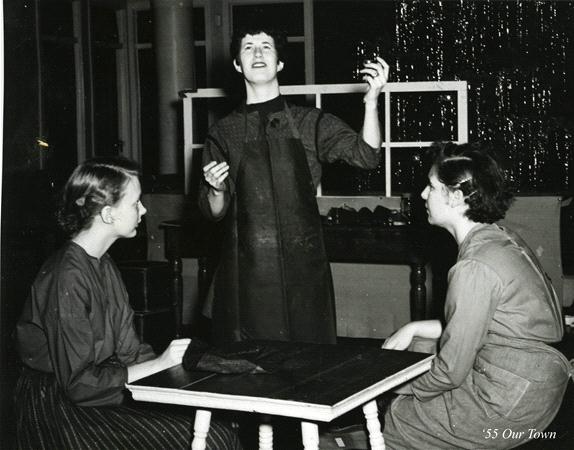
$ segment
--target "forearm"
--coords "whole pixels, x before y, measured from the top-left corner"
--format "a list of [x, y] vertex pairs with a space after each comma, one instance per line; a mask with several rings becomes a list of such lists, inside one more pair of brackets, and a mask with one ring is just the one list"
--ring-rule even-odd
[[378, 105], [376, 100], [365, 100], [365, 111], [362, 132], [362, 139], [373, 148], [380, 148], [382, 140], [378, 112]]
[[404, 350], [410, 347], [414, 338], [435, 339], [440, 338], [442, 331], [442, 326], [439, 320], [426, 320], [424, 321], [417, 321], [408, 323], [402, 327], [385, 340], [382, 348], [394, 350]]
[[425, 320], [412, 322], [409, 325], [413, 327], [413, 337], [425, 338], [430, 339], [440, 339], [442, 332], [442, 323], [438, 320]]
[[225, 195], [224, 191], [219, 191], [212, 188], [208, 189], [207, 197], [212, 216], [216, 219], [220, 217], [224, 214], [225, 200]]
[[59, 368], [56, 373], [56, 377], [60, 386], [64, 389], [68, 398], [75, 404], [81, 406], [98, 406], [118, 404], [123, 400], [123, 391], [127, 376], [127, 370], [125, 366], [114, 357], [112, 357], [102, 364], [97, 366], [92, 364], [86, 364], [85, 369], [80, 371], [76, 370], [71, 372], [68, 371], [69, 367], [63, 368]]
[[168, 368], [176, 364], [171, 364], [166, 362], [160, 357], [154, 359], [127, 367], [128, 378], [127, 382], [130, 383], [151, 375], [155, 373], [159, 372]]
[[467, 375], [469, 370], [469, 360], [476, 356], [471, 352], [466, 352], [470, 355], [460, 355], [460, 357], [452, 359], [447, 355], [440, 353], [434, 359], [430, 370], [413, 381], [411, 387], [413, 393], [419, 400], [424, 401], [435, 397], [443, 392], [450, 391], [459, 387], [463, 382]]
[[403, 336], [410, 338], [411, 342], [413, 338], [436, 339], [440, 339], [442, 331], [442, 326], [439, 320], [423, 320], [421, 321], [416, 321], [410, 322], [403, 327], [400, 331], [405, 335]]

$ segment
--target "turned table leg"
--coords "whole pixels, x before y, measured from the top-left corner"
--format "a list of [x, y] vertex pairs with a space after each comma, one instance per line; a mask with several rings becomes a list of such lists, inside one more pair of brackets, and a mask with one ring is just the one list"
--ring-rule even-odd
[[171, 292], [173, 305], [175, 326], [175, 338], [182, 338], [182, 316], [183, 294], [182, 262], [181, 258], [177, 257], [169, 261], [172, 272], [172, 283]]
[[318, 425], [315, 423], [303, 421], [301, 423], [302, 434], [302, 438], [304, 450], [318, 450], [319, 442], [319, 438]]
[[210, 425], [211, 417], [211, 412], [206, 410], [201, 410], [197, 409], [195, 416], [194, 429], [193, 438], [191, 446], [191, 450], [206, 450], [206, 440]]
[[259, 450], [273, 450], [273, 429], [271, 424], [267, 423], [263, 423], [259, 425]]
[[382, 435], [380, 422], [378, 418], [378, 411], [377, 404], [375, 400], [374, 400], [363, 406], [363, 411], [366, 419], [367, 427], [369, 434], [369, 439], [371, 450], [385, 450], [385, 445], [383, 435]]

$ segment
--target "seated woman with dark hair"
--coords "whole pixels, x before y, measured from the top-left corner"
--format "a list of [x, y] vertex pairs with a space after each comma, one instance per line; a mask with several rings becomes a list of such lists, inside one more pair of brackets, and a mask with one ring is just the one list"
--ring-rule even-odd
[[[128, 160], [107, 158], [90, 160], [77, 167], [65, 185], [59, 217], [60, 225], [72, 238], [44, 264], [34, 282], [16, 329], [19, 350], [23, 368], [16, 390], [17, 430], [18, 449], [189, 449], [193, 427], [193, 410], [189, 416], [140, 404], [128, 405], [124, 402], [125, 384], [180, 363], [190, 339], [174, 340], [161, 356], [156, 356], [150, 346], [139, 341], [133, 326], [133, 314], [120, 274], [106, 250], [119, 238], [130, 238], [136, 236], [136, 229], [146, 210], [140, 201], [141, 191], [136, 164]], [[241, 448], [235, 433], [221, 423], [212, 423], [207, 440], [208, 449], [216, 450]]]
[[409, 384], [402, 391], [406, 393], [395, 399], [386, 413], [384, 436], [389, 449], [445, 449], [510, 448], [531, 439], [534, 431], [544, 431], [558, 411], [569, 378], [570, 364], [564, 356], [550, 345], [562, 340], [563, 328], [560, 303], [550, 281], [533, 253], [515, 233], [493, 223], [503, 217], [513, 198], [505, 187], [502, 171], [492, 157], [476, 146], [447, 144], [440, 148], [428, 176], [429, 182], [423, 192], [429, 223], [445, 228], [455, 239], [459, 248], [457, 263], [449, 271], [445, 313], [446, 325], [444, 329], [438, 320], [412, 322], [401, 328], [384, 343], [383, 348], [403, 350], [408, 348], [415, 338], [440, 338], [438, 352], [430, 370]]

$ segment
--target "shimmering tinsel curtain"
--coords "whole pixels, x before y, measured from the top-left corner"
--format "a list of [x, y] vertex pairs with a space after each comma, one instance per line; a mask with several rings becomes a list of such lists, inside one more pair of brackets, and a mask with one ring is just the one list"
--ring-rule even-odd
[[[394, 81], [465, 80], [469, 82], [469, 121], [470, 141], [481, 141], [490, 145], [505, 165], [511, 185], [516, 191], [533, 193], [570, 191], [574, 186], [574, 1], [424, 1], [396, 2], [396, 39], [392, 50]], [[447, 94], [440, 96], [400, 96], [393, 105], [397, 112], [392, 139], [452, 139], [456, 136], [455, 99]], [[403, 150], [397, 149], [393, 154], [393, 171], [399, 190], [414, 186], [421, 173], [420, 149], [398, 155]], [[370, 173], [362, 183], [366, 191], [369, 187]], [[429, 129], [434, 132], [429, 136], [425, 135]]]

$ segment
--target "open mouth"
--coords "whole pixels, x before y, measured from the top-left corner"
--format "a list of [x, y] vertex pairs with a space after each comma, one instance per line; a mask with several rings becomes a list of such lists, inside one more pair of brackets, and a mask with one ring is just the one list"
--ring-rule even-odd
[[252, 68], [261, 68], [266, 67], [266, 64], [263, 62], [257, 62], [252, 64]]

